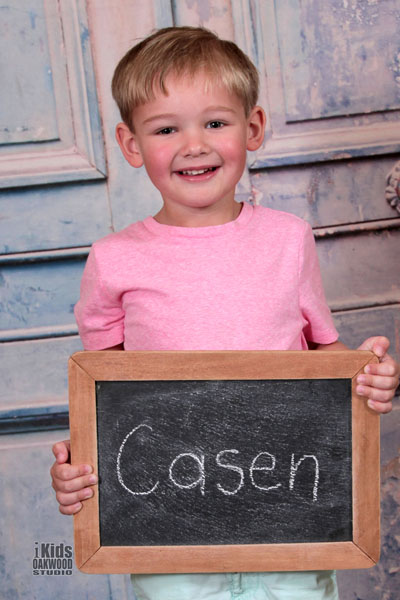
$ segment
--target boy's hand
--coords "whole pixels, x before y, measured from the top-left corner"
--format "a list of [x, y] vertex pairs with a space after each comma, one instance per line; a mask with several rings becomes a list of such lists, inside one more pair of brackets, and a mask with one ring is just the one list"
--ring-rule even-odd
[[97, 482], [98, 478], [93, 472], [93, 468], [89, 465], [84, 465], [72, 466], [70, 463], [70, 444], [69, 440], [65, 440], [54, 445], [52, 449], [56, 459], [50, 470], [52, 478], [52, 486], [55, 490], [60, 512], [66, 515], [71, 515], [77, 513], [82, 507], [81, 500], [89, 498], [93, 495], [93, 490], [89, 487]]
[[400, 367], [387, 352], [390, 342], [386, 337], [379, 336], [366, 339], [358, 349], [372, 351], [379, 359], [379, 363], [372, 363], [367, 365], [364, 370], [364, 374], [360, 374], [357, 378], [357, 394], [368, 398], [368, 406], [379, 413], [389, 413], [392, 409], [392, 400], [399, 382]]

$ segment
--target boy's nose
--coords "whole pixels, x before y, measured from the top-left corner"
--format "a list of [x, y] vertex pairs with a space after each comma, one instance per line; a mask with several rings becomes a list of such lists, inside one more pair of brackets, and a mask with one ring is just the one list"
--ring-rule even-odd
[[196, 157], [210, 152], [210, 149], [206, 141], [203, 132], [192, 132], [187, 134], [185, 138], [184, 144], [182, 150], [182, 154], [187, 157], [188, 156]]

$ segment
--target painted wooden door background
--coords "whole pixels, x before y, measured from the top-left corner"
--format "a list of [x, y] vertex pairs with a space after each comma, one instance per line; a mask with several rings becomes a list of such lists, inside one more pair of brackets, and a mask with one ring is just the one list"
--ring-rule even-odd
[[[260, 69], [262, 84], [260, 101], [269, 115], [264, 147], [249, 157], [249, 167], [238, 188], [238, 198], [292, 212], [308, 220], [314, 228], [327, 296], [343, 340], [354, 348], [367, 336], [382, 332], [391, 339], [393, 352], [400, 358], [400, 274], [399, 259], [400, 217], [396, 209], [397, 175], [392, 176], [388, 203], [385, 198], [386, 178], [400, 157], [400, 0], [165, 0], [7, 0], [0, 7], [0, 307], [1, 333], [0, 356], [1, 394], [0, 413], [1, 599], [91, 598], [96, 600], [133, 598], [126, 576], [87, 576], [76, 571], [64, 576], [34, 576], [32, 568], [37, 543], [72, 545], [72, 520], [59, 514], [50, 485], [51, 445], [68, 436], [66, 367], [68, 355], [81, 348], [72, 312], [78, 296], [80, 277], [90, 244], [96, 239], [158, 210], [161, 202], [142, 170], [134, 170], [124, 163], [114, 140], [114, 126], [119, 118], [109, 90], [114, 64], [130, 46], [157, 26], [202, 24], [239, 43]], [[400, 411], [382, 418], [382, 561], [372, 570], [339, 573], [341, 599], [392, 600], [400, 586], [398, 560], [400, 533], [398, 520], [399, 448], [398, 430]]]

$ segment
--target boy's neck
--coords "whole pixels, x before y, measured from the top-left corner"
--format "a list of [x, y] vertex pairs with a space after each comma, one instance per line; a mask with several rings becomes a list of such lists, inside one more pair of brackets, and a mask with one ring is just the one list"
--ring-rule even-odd
[[235, 201], [223, 207], [208, 206], [210, 207], [195, 208], [185, 207], [186, 211], [176, 210], [170, 206], [165, 206], [153, 217], [158, 223], [172, 226], [185, 227], [203, 227], [221, 225], [235, 220], [240, 214], [242, 208], [242, 204]]

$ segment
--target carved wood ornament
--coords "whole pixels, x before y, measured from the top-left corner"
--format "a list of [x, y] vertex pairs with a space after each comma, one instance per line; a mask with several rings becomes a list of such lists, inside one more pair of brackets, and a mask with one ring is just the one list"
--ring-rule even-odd
[[387, 176], [385, 193], [386, 199], [392, 207], [400, 213], [400, 160], [394, 166]]

